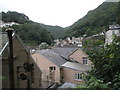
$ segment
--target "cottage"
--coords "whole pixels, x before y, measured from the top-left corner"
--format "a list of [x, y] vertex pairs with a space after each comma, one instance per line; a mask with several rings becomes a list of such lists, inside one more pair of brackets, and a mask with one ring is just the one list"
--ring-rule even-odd
[[59, 48], [61, 47], [55, 47], [57, 48], [53, 48], [52, 50], [57, 53], [64, 58], [71, 61], [77, 62], [82, 64], [91, 65], [91, 61], [88, 59], [88, 55], [87, 54], [83, 52], [81, 48], [71, 47], [70, 48], [68, 47]]
[[34, 55], [33, 53], [32, 56], [37, 64], [41, 69], [43, 73], [42, 76], [42, 81], [46, 82], [47, 87], [53, 83], [58, 83], [58, 84], [66, 82], [68, 82], [76, 84], [81, 84], [79, 83], [84, 82], [83, 76], [81, 75], [86, 74], [86, 71], [91, 69], [91, 61], [86, 57], [88, 57], [81, 49], [77, 48], [62, 48], [58, 47], [60, 48], [47, 49], [43, 50], [39, 50], [35, 52], [34, 51]]
[[42, 76], [42, 82], [44, 85], [44, 87], [48, 87], [53, 83], [59, 83], [59, 85], [61, 81], [59, 80], [61, 80], [60, 77], [61, 79], [60, 73], [60, 69], [62, 65], [66, 62], [68, 62], [60, 56], [58, 56], [60, 55], [56, 53], [49, 49], [45, 49], [47, 50], [40, 50], [36, 51], [33, 55], [32, 53], [32, 56], [34, 59], [36, 63], [39, 67], [39, 69], [40, 67], [43, 73]]
[[85, 81], [84, 80], [82, 77], [82, 74], [86, 74], [86, 70], [87, 71], [91, 69], [91, 64], [92, 62], [88, 59], [88, 55], [87, 54], [83, 52], [81, 48], [71, 47], [72, 48], [66, 47], [61, 48], [57, 47], [58, 48], [53, 48], [52, 50], [57, 53], [62, 57], [67, 60], [69, 61], [67, 62], [66, 63], [62, 65], [61, 71], [62, 75], [61, 73], [62, 77], [61, 75], [62, 79], [62, 82], [68, 82], [76, 84], [78, 84]]
[[76, 84], [80, 84], [80, 83], [84, 82], [85, 78], [84, 77], [85, 74], [88, 74], [85, 72], [91, 69], [91, 66], [89, 65], [86, 66], [86, 65], [74, 62], [66, 62], [66, 63], [62, 65], [61, 71], [62, 75], [61, 73], [62, 77], [61, 75], [62, 79], [62, 82], [68, 82]]

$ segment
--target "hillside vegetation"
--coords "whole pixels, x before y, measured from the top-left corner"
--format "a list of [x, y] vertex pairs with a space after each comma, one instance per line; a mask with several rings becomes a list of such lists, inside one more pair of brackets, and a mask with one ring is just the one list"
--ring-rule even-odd
[[66, 28], [65, 28], [58, 26], [53, 26], [41, 24], [44, 28], [45, 28], [51, 33], [54, 38], [54, 39], [58, 39], [63, 38], [66, 34], [65, 35], [66, 31]]
[[105, 2], [103, 3], [95, 9], [88, 12], [87, 15], [86, 15], [82, 18], [80, 19], [71, 26], [69, 28], [67, 32], [67, 36], [71, 36], [69, 37], [75, 36], [77, 37], [85, 35], [89, 36], [100, 33], [104, 31], [108, 30], [108, 25], [115, 23], [116, 23], [120, 24], [120, 1], [119, 3], [115, 2]]
[[[19, 35], [24, 42], [25, 43], [28, 45], [38, 45], [42, 43], [42, 42], [46, 42], [47, 44], [51, 44], [53, 41], [53, 37], [48, 30], [44, 28], [38, 23], [34, 22], [30, 20], [29, 19], [26, 15], [16, 12], [14, 12], [8, 11], [7, 13], [3, 12], [1, 12], [2, 14], [2, 20], [5, 22], [15, 22], [21, 24], [19, 25], [13, 25], [12, 27]], [[5, 29], [6, 28], [3, 28], [3, 32]]]
[[22, 13], [15, 12], [7, 11], [9, 12], [4, 13], [6, 12], [1, 12], [2, 14], [2, 21], [7, 22], [15, 22], [21, 24], [34, 22], [30, 20], [29, 21], [29, 17]]
[[53, 38], [51, 34], [49, 33], [51, 32], [49, 32], [44, 28], [37, 23], [24, 23], [26, 24], [22, 24], [18, 26], [19, 25], [15, 25], [11, 27], [15, 29], [15, 30], [19, 35], [24, 42], [28, 44], [34, 45], [38, 45], [42, 43], [42, 42], [46, 42], [47, 44], [51, 44], [53, 42]]
[[[36, 23], [32, 21], [31, 21], [27, 15], [26, 17], [26, 15], [21, 13], [8, 11], [9, 12], [4, 13], [6, 12], [1, 12], [2, 14], [2, 20], [5, 22], [15, 22], [21, 24], [30, 23], [28, 24], [32, 23]], [[59, 26], [53, 26], [41, 24], [36, 24], [44, 28], [49, 32], [50, 32], [50, 34], [55, 38], [53, 39], [63, 38], [65, 35], [65, 28], [63, 28]]]
[[[45, 41], [46, 41], [47, 38], [40, 35], [40, 33], [35, 33], [38, 31], [42, 32], [41, 31], [41, 29], [45, 29], [42, 31], [48, 35], [48, 39], [51, 35], [51, 39], [48, 40], [56, 39], [61, 38], [65, 37], [64, 38], [68, 36], [69, 37], [76, 36], [74, 37], [84, 36], [82, 35], [91, 36], [108, 30], [108, 26], [111, 24], [116, 23], [120, 24], [120, 2], [105, 2], [103, 3], [95, 9], [88, 12], [84, 17], [80, 19], [72, 25], [70, 27], [64, 28], [58, 26], [54, 26], [46, 25], [40, 23], [36, 23], [30, 20], [29, 20], [28, 16], [25, 15], [21, 13], [8, 11], [7, 13], [3, 12], [1, 12], [3, 18], [1, 19], [5, 22], [11, 22], [13, 21], [21, 24], [18, 28], [25, 27], [20, 30], [19, 29], [18, 31], [17, 26], [15, 27], [18, 33], [21, 37], [32, 38], [28, 33], [29, 36], [23, 36], [26, 29], [28, 30], [27, 27], [29, 28], [29, 33], [33, 33], [33, 35], [39, 35], [38, 38], [39, 37], [45, 40], [41, 40], [36, 43], [40, 42]], [[29, 40], [23, 38], [24, 41]], [[28, 26], [32, 24], [33, 25], [30, 27], [29, 27]], [[31, 29], [31, 28], [33, 26], [34, 28]], [[28, 25], [26, 27], [25, 26], [25, 25]]]

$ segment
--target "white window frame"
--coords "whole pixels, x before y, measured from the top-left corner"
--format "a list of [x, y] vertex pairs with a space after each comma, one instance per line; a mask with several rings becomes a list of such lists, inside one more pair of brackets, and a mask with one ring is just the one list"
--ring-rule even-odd
[[88, 64], [88, 57], [83, 57], [83, 64]]
[[76, 73], [75, 76], [75, 80], [82, 81], [83, 78], [82, 73]]

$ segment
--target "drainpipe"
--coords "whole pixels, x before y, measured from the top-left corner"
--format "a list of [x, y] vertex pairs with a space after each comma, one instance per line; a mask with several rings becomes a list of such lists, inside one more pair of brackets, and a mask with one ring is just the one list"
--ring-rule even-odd
[[11, 28], [7, 28], [6, 30], [8, 35], [9, 43], [9, 62], [8, 60], [9, 64], [9, 77], [10, 89], [13, 90], [14, 90], [15, 86], [14, 81], [14, 68], [13, 55], [13, 46], [12, 35], [13, 29]]

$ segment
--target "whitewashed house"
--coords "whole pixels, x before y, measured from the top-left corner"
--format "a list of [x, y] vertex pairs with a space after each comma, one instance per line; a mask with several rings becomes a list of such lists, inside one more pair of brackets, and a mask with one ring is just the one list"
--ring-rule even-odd
[[105, 45], [108, 44], [109, 46], [112, 42], [114, 37], [114, 35], [120, 36], [120, 25], [116, 24], [117, 25], [109, 25], [109, 29], [106, 33], [105, 35], [106, 37], [105, 41]]

